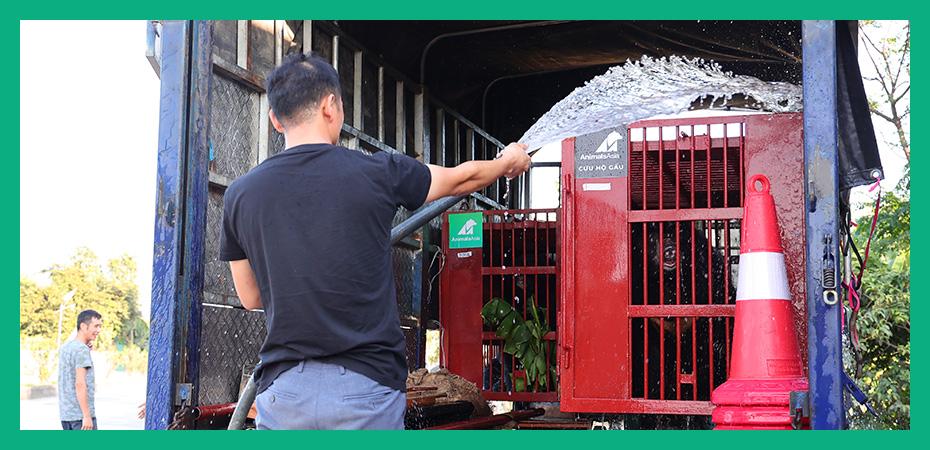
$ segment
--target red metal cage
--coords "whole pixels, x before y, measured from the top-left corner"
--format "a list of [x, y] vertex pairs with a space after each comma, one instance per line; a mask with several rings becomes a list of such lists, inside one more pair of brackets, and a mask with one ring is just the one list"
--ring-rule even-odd
[[[804, 270], [803, 158], [800, 113], [640, 121], [623, 130], [626, 139], [618, 158], [602, 165], [605, 171], [576, 170], [579, 141], [594, 160], [603, 160], [603, 151], [620, 148], [599, 134], [593, 139], [574, 138], [563, 141], [561, 210], [483, 211], [483, 245], [472, 249], [449, 249], [449, 215], [443, 217], [444, 268], [440, 280], [440, 320], [443, 326], [442, 350], [449, 369], [478, 385], [488, 400], [559, 401], [562, 411], [596, 413], [711, 414], [710, 393], [726, 380], [729, 366], [738, 267], [744, 184], [749, 174], [764, 173], [771, 179], [781, 229], [802, 355], [806, 360]], [[502, 298], [525, 315], [529, 297], [545, 308], [551, 327], [544, 340], [557, 348], [556, 379], [517, 393], [514, 379], [522, 377], [519, 362], [503, 351], [502, 341], [482, 322], [481, 308], [490, 298]]]
[[[549, 332], [544, 335], [547, 367], [555, 367], [559, 298], [559, 213], [557, 209], [483, 211], [483, 246], [475, 249], [451, 249], [444, 244], [445, 267], [440, 282], [440, 321], [443, 326], [443, 347], [449, 369], [477, 385], [487, 400], [532, 401], [556, 401], [558, 397], [557, 378], [547, 370], [545, 386], [538, 382], [518, 392], [516, 378], [526, 378], [520, 362], [510, 354], [503, 352], [504, 343], [488, 325], [483, 323], [480, 313], [482, 306], [492, 298], [501, 298], [515, 308], [525, 319], [529, 317], [528, 306], [534, 304], [545, 311]], [[447, 213], [443, 221], [443, 243], [448, 244], [449, 221]]]

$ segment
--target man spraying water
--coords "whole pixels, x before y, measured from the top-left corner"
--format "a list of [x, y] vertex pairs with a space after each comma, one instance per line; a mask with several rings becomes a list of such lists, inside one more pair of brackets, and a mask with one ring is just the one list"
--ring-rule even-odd
[[402, 429], [406, 403], [404, 391], [407, 372], [404, 337], [400, 328], [391, 263], [390, 228], [398, 205], [412, 210], [440, 197], [465, 195], [488, 186], [500, 177], [517, 177], [530, 167], [525, 145], [511, 143], [494, 161], [470, 161], [453, 168], [424, 165], [407, 156], [382, 152], [370, 156], [337, 145], [344, 119], [339, 78], [334, 68], [321, 58], [306, 53], [289, 56], [267, 79], [271, 123], [285, 138], [286, 151], [271, 157], [233, 183], [225, 193], [220, 259], [229, 261], [237, 293], [245, 309], [264, 309], [268, 333], [260, 351], [260, 363], [254, 374], [258, 387], [256, 424], [259, 429]]

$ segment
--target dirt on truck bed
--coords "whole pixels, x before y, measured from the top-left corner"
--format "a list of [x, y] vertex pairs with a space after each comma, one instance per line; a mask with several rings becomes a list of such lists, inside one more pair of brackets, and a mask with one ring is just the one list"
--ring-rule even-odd
[[446, 394], [439, 402], [449, 402], [463, 400], [471, 402], [475, 408], [474, 416], [491, 416], [491, 410], [487, 403], [481, 395], [480, 390], [471, 382], [442, 368], [432, 374], [425, 369], [419, 369], [407, 375], [406, 385], [408, 390], [429, 387], [435, 387], [437, 392]]

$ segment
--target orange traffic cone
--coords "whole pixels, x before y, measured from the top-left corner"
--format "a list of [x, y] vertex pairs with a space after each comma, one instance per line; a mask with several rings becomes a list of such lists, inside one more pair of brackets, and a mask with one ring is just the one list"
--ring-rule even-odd
[[794, 325], [792, 306], [773, 197], [769, 193], [770, 183], [765, 175], [754, 175], [748, 182], [743, 214], [740, 257], [731, 363], [728, 381], [713, 391], [711, 401], [716, 406], [711, 416], [716, 429], [791, 429], [793, 414], [789, 410], [790, 391], [808, 391], [808, 382], [805, 376]]

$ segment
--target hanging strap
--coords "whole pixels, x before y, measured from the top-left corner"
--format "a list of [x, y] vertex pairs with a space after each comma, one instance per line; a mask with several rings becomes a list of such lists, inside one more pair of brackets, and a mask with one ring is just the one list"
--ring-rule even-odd
[[[863, 256], [860, 256], [858, 250], [853, 242], [849, 226], [858, 226], [852, 220], [848, 220], [846, 228], [847, 234], [847, 246], [845, 254], [848, 259], [849, 255], [849, 247], [853, 250], [859, 263], [858, 274], [848, 273], [848, 280], [842, 284], [847, 291], [847, 299], [850, 312], [848, 323], [849, 340], [855, 360], [855, 375], [858, 379], [861, 374], [862, 362], [861, 349], [857, 326], [859, 311], [861, 307], [861, 293], [864, 272], [867, 265], [871, 243], [876, 229], [880, 209], [881, 195], [881, 188], [878, 177], [870, 188], [869, 193], [878, 190], [872, 217], [872, 221]], [[842, 311], [842, 324], [846, 326], [845, 310]]]
[[876, 197], [872, 220], [868, 239], [864, 250], [864, 254], [857, 274], [853, 279], [856, 290], [860, 290], [861, 288], [862, 279], [868, 260], [870, 251], [870, 247], [877, 225], [879, 215], [881, 199], [881, 186], [877, 177], [876, 180], [872, 185], [868, 191], [871, 192], [878, 190]]

